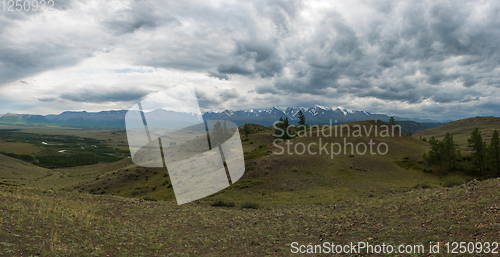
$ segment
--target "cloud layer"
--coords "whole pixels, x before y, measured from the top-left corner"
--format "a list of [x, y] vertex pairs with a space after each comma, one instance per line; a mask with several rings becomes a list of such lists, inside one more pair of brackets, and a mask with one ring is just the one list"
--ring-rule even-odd
[[[15, 97], [20, 87], [33, 95], [28, 98], [16, 97], [25, 103], [0, 105], [0, 112], [44, 110], [54, 112], [81, 108], [81, 102], [93, 109], [126, 108], [149, 93], [181, 83], [195, 83], [205, 106], [214, 109], [232, 108], [237, 109], [262, 108], [278, 105], [301, 106], [318, 104], [405, 116], [447, 120], [478, 115], [498, 115], [500, 98], [500, 17], [500, 3], [495, 1], [357, 1], [346, 3], [274, 0], [249, 2], [203, 1], [81, 1], [73, 0], [51, 12], [0, 12], [0, 38], [5, 44], [0, 45], [0, 98]], [[51, 102], [59, 103], [49, 108]], [[149, 69], [151, 73], [140, 72]]]

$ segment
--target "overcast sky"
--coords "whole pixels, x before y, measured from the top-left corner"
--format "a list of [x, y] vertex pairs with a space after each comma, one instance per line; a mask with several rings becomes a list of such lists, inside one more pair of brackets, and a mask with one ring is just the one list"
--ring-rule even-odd
[[191, 84], [195, 86], [204, 104], [214, 110], [260, 109], [275, 106], [311, 106], [315, 104], [403, 116], [446, 120], [481, 115], [500, 115], [500, 1], [275, 1], [255, 1], [248, 3], [241, 1], [55, 1], [54, 11], [0, 12], [0, 112], [46, 114], [72, 110], [93, 111], [127, 109], [146, 96], [176, 85]]

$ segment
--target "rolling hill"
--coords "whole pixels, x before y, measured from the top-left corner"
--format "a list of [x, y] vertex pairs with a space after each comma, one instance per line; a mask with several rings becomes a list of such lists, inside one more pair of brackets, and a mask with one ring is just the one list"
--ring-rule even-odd
[[[440, 174], [424, 172], [420, 160], [422, 153], [429, 150], [429, 145], [418, 138], [398, 133], [383, 136], [384, 127], [392, 128], [387, 123], [370, 120], [353, 122], [335, 126], [314, 127], [309, 134], [274, 144], [273, 128], [250, 123], [251, 134], [241, 134], [246, 166], [246, 172], [242, 179], [222, 191], [194, 202], [177, 206], [167, 169], [136, 167], [128, 157], [116, 162], [68, 168], [47, 169], [0, 154], [0, 212], [1, 216], [0, 253], [49, 256], [113, 255], [119, 252], [125, 255], [167, 256], [173, 252], [189, 255], [205, 255], [215, 252], [223, 252], [225, 256], [286, 255], [290, 253], [290, 242], [298, 242], [302, 244], [343, 243], [366, 241], [374, 244], [384, 242], [396, 245], [400, 243], [425, 245], [456, 241], [495, 241], [500, 223], [499, 180], [476, 181], [462, 174]], [[48, 129], [38, 131], [43, 135], [79, 134], [103, 140], [111, 146], [123, 140], [124, 133], [116, 130], [100, 130]], [[350, 152], [362, 143], [367, 145], [372, 142], [378, 145], [387, 144], [387, 154], [355, 153]], [[464, 122], [482, 124], [482, 129], [495, 128], [497, 120], [490, 121], [482, 118]], [[446, 189], [441, 185], [452, 177], [469, 183]], [[342, 144], [349, 142], [338, 154], [331, 154], [331, 145]], [[41, 150], [22, 145], [17, 148], [27, 154]], [[301, 154], [303, 146], [310, 146], [311, 154]], [[328, 154], [320, 152], [321, 145], [327, 144]], [[234, 208], [212, 206], [222, 202]], [[280, 152], [290, 146], [291, 152]]]
[[447, 132], [453, 133], [454, 138], [457, 143], [460, 147], [462, 151], [469, 151], [468, 146], [467, 139], [471, 137], [471, 133], [476, 127], [481, 131], [483, 139], [488, 143], [495, 129], [500, 130], [500, 117], [474, 117], [472, 118], [462, 119], [444, 124], [438, 127], [436, 127], [418, 131], [413, 134], [413, 137], [418, 138], [424, 138], [429, 139], [433, 136], [438, 139], [442, 140]]
[[[309, 136], [295, 138], [290, 141], [292, 150], [296, 146], [314, 144], [311, 149], [315, 152], [319, 151], [319, 139], [324, 144], [342, 143], [344, 138], [355, 145], [362, 143], [368, 144], [372, 140], [378, 143], [386, 143], [390, 149], [386, 155], [352, 154], [350, 145], [339, 155], [324, 154], [309, 155], [292, 152], [288, 154], [278, 154], [281, 147], [286, 147], [285, 141], [273, 147], [273, 137], [274, 129], [253, 124], [249, 126], [253, 132], [247, 136], [242, 134], [242, 140], [247, 169], [242, 179], [230, 187], [201, 201], [211, 201], [219, 196], [240, 202], [251, 201], [263, 204], [267, 203], [282, 204], [334, 202], [351, 199], [366, 199], [392, 193], [408, 191], [417, 186], [438, 187], [449, 177], [457, 177], [463, 181], [472, 178], [457, 174], [446, 176], [421, 172], [424, 166], [419, 163], [422, 153], [428, 151], [428, 144], [422, 141], [404, 134], [388, 137], [375, 136], [374, 129], [367, 137], [355, 137], [354, 134], [334, 137], [322, 136], [335, 131], [335, 126], [325, 126]], [[174, 200], [175, 198], [168, 175], [168, 171], [163, 168], [150, 168], [136, 167], [128, 158], [116, 163], [77, 167], [55, 170], [52, 176], [36, 181], [29, 182], [31, 186], [50, 188], [62, 188], [95, 194], [108, 194], [136, 198], [150, 197], [161, 200]], [[349, 129], [352, 133], [358, 126], [375, 127], [380, 130], [387, 123], [371, 121], [360, 121], [341, 125], [345, 134]]]
[[[350, 199], [365, 199], [390, 193], [408, 191], [416, 186], [437, 187], [450, 177], [457, 177], [463, 181], [472, 177], [456, 174], [446, 176], [421, 172], [425, 166], [420, 163], [422, 154], [430, 149], [428, 144], [416, 138], [404, 134], [385, 137], [375, 134], [375, 128], [379, 131], [388, 124], [371, 120], [365, 121], [353, 122], [335, 126], [323, 126], [311, 135], [293, 138], [290, 142], [291, 149], [311, 145], [311, 151], [319, 152], [319, 141], [330, 146], [336, 143], [342, 144], [344, 139], [356, 146], [360, 144], [368, 145], [371, 140], [378, 144], [383, 143], [388, 146], [388, 154], [362, 154], [352, 153], [352, 147], [348, 144], [344, 152], [337, 155], [325, 154], [300, 154], [296, 152], [278, 154], [287, 147], [285, 141], [273, 146], [273, 128], [254, 124], [249, 125], [252, 131], [248, 136], [241, 134], [247, 170], [242, 179], [230, 187], [204, 200], [211, 201], [215, 196], [245, 201], [283, 203], [333, 202]], [[4, 182], [43, 188], [74, 190], [96, 194], [108, 194], [136, 198], [151, 197], [161, 200], [175, 200], [167, 169], [137, 167], [128, 158], [121, 161], [69, 168], [41, 169], [40, 176], [20, 181], [21, 177], [5, 176]], [[105, 139], [109, 136], [125, 135], [121, 132], [115, 131], [89, 130], [81, 131], [68, 130], [68, 133], [78, 133], [87, 137]], [[356, 128], [371, 128], [372, 132], [361, 137], [353, 135]], [[342, 136], [328, 136], [341, 128], [345, 131]], [[45, 130], [51, 133], [66, 134], [63, 129]], [[21, 170], [34, 166], [30, 164]], [[0, 167], [6, 165], [0, 162]]]

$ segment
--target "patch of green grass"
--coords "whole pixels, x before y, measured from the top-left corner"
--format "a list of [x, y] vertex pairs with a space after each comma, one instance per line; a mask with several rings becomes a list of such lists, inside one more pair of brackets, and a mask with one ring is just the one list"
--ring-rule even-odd
[[450, 179], [446, 179], [442, 184], [442, 186], [447, 187], [452, 187], [463, 184], [463, 181], [461, 179], [455, 178], [448, 178]]
[[241, 180], [235, 183], [234, 186], [236, 188], [242, 189], [247, 188], [249, 188], [253, 186], [262, 184], [263, 183], [262, 181], [254, 180], [250, 180], [246, 179], [248, 180]]
[[261, 206], [260, 205], [259, 203], [251, 202], [247, 202], [249, 201], [245, 202], [241, 205], [241, 208], [246, 209], [257, 209]]
[[0, 244], [6, 247], [10, 247], [14, 245], [14, 244], [4, 242], [0, 242]]
[[155, 197], [147, 196], [143, 197], [142, 199], [146, 201], [151, 201], [155, 202], [158, 201]]
[[214, 200], [213, 201], [210, 205], [216, 207], [235, 207], [235, 203], [231, 201], [225, 200], [227, 199], [218, 198]]
[[409, 169], [418, 170], [422, 170], [422, 168], [418, 163], [416, 160], [412, 160], [407, 157], [406, 157], [401, 160], [395, 161], [394, 163], [403, 168], [408, 170]]
[[429, 184], [425, 183], [420, 183], [414, 186], [416, 187], [413, 188], [420, 188], [424, 189], [431, 188], [431, 186]]
[[[290, 255], [290, 242], [302, 242], [321, 245], [326, 239], [342, 244], [373, 238], [371, 242], [426, 244], [433, 242], [453, 241], [474, 236], [481, 242], [497, 239], [497, 230], [484, 225], [496, 221], [500, 190], [498, 178], [475, 183], [474, 190], [465, 193], [462, 187], [421, 190], [392, 194], [361, 201], [342, 201], [319, 204], [276, 205], [267, 203], [265, 207], [254, 208], [258, 201], [247, 201], [237, 205], [249, 210], [237, 208], [214, 208], [200, 202], [178, 205], [173, 201], [148, 202], [103, 195], [91, 195], [72, 192], [0, 186], [0, 210], [6, 210], [0, 218], [1, 230], [0, 252], [5, 256], [12, 256], [29, 249], [26, 255], [55, 256], [115, 256], [119, 251], [122, 256], [162, 256], [163, 251], [203, 256], [210, 255], [245, 256]], [[232, 198], [221, 198], [224, 206], [231, 202]], [[286, 193], [274, 194], [270, 196], [285, 198]], [[248, 247], [230, 247], [231, 242]], [[300, 193], [309, 198], [314, 194]], [[22, 227], [23, 231], [15, 232], [18, 226]], [[323, 196], [317, 193], [314, 198]]]

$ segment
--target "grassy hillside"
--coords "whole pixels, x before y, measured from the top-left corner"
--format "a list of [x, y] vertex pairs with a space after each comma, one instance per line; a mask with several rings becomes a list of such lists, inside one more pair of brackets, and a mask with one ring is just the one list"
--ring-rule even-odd
[[17, 159], [0, 154], [0, 182], [13, 184], [20, 185], [29, 185], [33, 181], [39, 178], [46, 176], [50, 171], [44, 168], [33, 165], [34, 164], [27, 163]]
[[[426, 173], [420, 158], [429, 148], [428, 144], [416, 138], [397, 133], [387, 137], [380, 133], [387, 124], [373, 121], [361, 121], [329, 127], [313, 128], [311, 134], [274, 145], [273, 128], [250, 124], [251, 135], [241, 134], [246, 168], [244, 176], [229, 188], [200, 200], [180, 206], [176, 204], [167, 169], [136, 167], [128, 157], [116, 162], [66, 168], [47, 169], [0, 154], [0, 253], [9, 256], [105, 256], [169, 256], [173, 255], [200, 256], [266, 256], [289, 255], [291, 242], [303, 244], [320, 244], [326, 241], [345, 244], [350, 242], [367, 241], [373, 244], [425, 244], [452, 241], [497, 241], [497, 232], [500, 225], [500, 180], [474, 181], [451, 188], [442, 187], [452, 178], [463, 183], [474, 178], [460, 174], [446, 174]], [[36, 134], [50, 137], [63, 135], [98, 139], [107, 146], [118, 146], [124, 138], [124, 131], [102, 130], [66, 130], [58, 128], [47, 128]], [[351, 153], [351, 145], [332, 157], [330, 144], [336, 143], [343, 144], [345, 140], [355, 145], [372, 142], [388, 144], [388, 154], [368, 154]], [[24, 154], [36, 154], [42, 150], [9, 137], [10, 144], [3, 147]], [[299, 154], [302, 145], [311, 145], [310, 150], [317, 154]], [[319, 140], [327, 146], [328, 153], [319, 154]], [[24, 128], [18, 133], [33, 133], [32, 128]], [[279, 154], [289, 146], [293, 151]], [[216, 207], [211, 205], [226, 205], [235, 207]], [[364, 127], [372, 130], [365, 135]]]
[[[394, 136], [386, 137], [380, 136], [380, 132], [387, 123], [371, 121], [363, 121], [329, 127], [324, 125], [318, 132], [314, 127], [313, 133], [303, 137], [296, 137], [290, 141], [291, 152], [280, 154], [280, 147], [287, 148], [286, 141], [273, 146], [274, 128], [250, 124], [251, 135], [241, 134], [247, 171], [244, 176], [232, 186], [212, 196], [202, 199], [202, 201], [212, 201], [217, 198], [231, 199], [239, 203], [248, 201], [263, 204], [328, 203], [348, 200], [362, 200], [389, 194], [408, 191], [415, 187], [439, 187], [449, 178], [457, 178], [462, 181], [469, 180], [473, 177], [457, 174], [441, 175], [423, 172], [424, 165], [420, 163], [422, 154], [428, 150], [428, 144], [422, 141], [396, 132]], [[0, 176], [7, 183], [43, 188], [74, 190], [96, 194], [106, 194], [126, 197], [141, 198], [147, 197], [160, 200], [175, 200], [167, 169], [163, 168], [145, 168], [134, 165], [129, 158], [117, 162], [67, 168], [43, 169], [38, 177], [25, 178], [21, 175], [14, 177], [0, 170]], [[329, 146], [327, 151], [331, 152], [330, 144], [336, 143], [343, 144], [344, 139], [354, 144], [374, 142], [388, 144], [388, 154], [351, 154], [352, 150], [350, 146], [338, 155], [333, 155], [324, 153], [315, 155], [307, 154], [300, 155], [292, 150], [297, 146], [313, 144], [311, 150], [318, 153], [320, 140]], [[103, 130], [81, 130], [43, 129], [39, 135], [48, 137], [57, 136], [93, 137], [108, 145], [121, 144], [124, 135], [123, 131]], [[355, 131], [359, 128], [372, 130], [369, 135], [355, 136]], [[35, 165], [28, 165], [18, 169], [17, 174], [30, 173], [29, 169]], [[28, 128], [19, 131], [20, 135], [30, 134], [35, 131]], [[21, 148], [24, 143], [14, 142]], [[36, 153], [37, 148], [28, 148]], [[342, 128], [343, 136], [339, 135]], [[379, 134], [375, 135], [375, 129]]]
[[[424, 165], [420, 163], [422, 154], [428, 150], [428, 144], [422, 141], [403, 134], [392, 137], [375, 136], [374, 129], [368, 137], [346, 137], [347, 127], [353, 132], [357, 126], [376, 127], [380, 130], [384, 123], [368, 121], [344, 124], [344, 136], [327, 136], [330, 129], [334, 133], [335, 127], [324, 126], [317, 137], [316, 130], [309, 136], [295, 138], [290, 141], [292, 150], [295, 145], [317, 143], [310, 150], [319, 151], [318, 143], [321, 137], [322, 143], [343, 143], [344, 138], [354, 144], [363, 143], [369, 144], [369, 140], [386, 143], [390, 148], [386, 155], [352, 154], [350, 146], [344, 152], [331, 158], [331, 154], [303, 155], [292, 152], [288, 154], [279, 154], [280, 148], [272, 146], [274, 129], [256, 125], [250, 125], [252, 132], [249, 136], [241, 134], [247, 171], [242, 178], [229, 188], [201, 200], [208, 202], [221, 198], [241, 203], [249, 201], [265, 205], [311, 203], [328, 203], [349, 200], [362, 200], [411, 190], [416, 187], [439, 187], [452, 177], [464, 181], [469, 180], [473, 178], [462, 174], [450, 174], [446, 175], [423, 172]], [[167, 169], [138, 167], [130, 163], [121, 165], [117, 165], [115, 169], [104, 168], [102, 173], [93, 173], [79, 183], [70, 183], [65, 189], [98, 194], [109, 194], [120, 196], [138, 198], [149, 197], [161, 200], [175, 200]], [[70, 174], [70, 170], [58, 169], [58, 171]], [[286, 148], [285, 141], [278, 146]], [[76, 167], [73, 172], [77, 172], [81, 168]]]
[[124, 167], [134, 166], [128, 158], [114, 163], [103, 163], [92, 165], [59, 169], [48, 169], [41, 167], [7, 156], [0, 154], [0, 182], [23, 186], [52, 189], [59, 189], [68, 187], [79, 184], [83, 181], [95, 180], [98, 177], [111, 171], [118, 170]]
[[[238, 199], [277, 204], [334, 202], [345, 200], [359, 200], [399, 192], [407, 191], [416, 186], [423, 185], [431, 187], [439, 187], [445, 180], [455, 176], [465, 180], [470, 178], [457, 174], [452, 174], [443, 177], [423, 172], [423, 165], [419, 163], [422, 153], [428, 150], [428, 144], [403, 134], [392, 137], [385, 137], [375, 136], [373, 131], [368, 137], [340, 136], [324, 137], [323, 132], [328, 135], [328, 130], [335, 131], [335, 127], [324, 126], [324, 131], [319, 133], [319, 138], [315, 131], [311, 136], [292, 139], [290, 148], [303, 144], [318, 143], [320, 137], [323, 143], [343, 143], [344, 138], [355, 144], [362, 143], [368, 144], [370, 140], [386, 143], [390, 148], [386, 155], [352, 154], [350, 146], [341, 154], [332, 156], [324, 154], [320, 155], [298, 154], [293, 151], [289, 154], [272, 154], [281, 152], [281, 149], [267, 145], [264, 151], [255, 147], [248, 148], [249, 141], [244, 142], [244, 146], [249, 149], [250, 153], [261, 152], [266, 155], [260, 159], [247, 161], [247, 170], [240, 184], [236, 183], [234, 187], [224, 191], [221, 195], [233, 199]], [[365, 121], [345, 124], [350, 126], [350, 131], [354, 132], [356, 125], [379, 128], [386, 123], [376, 123], [372, 121]], [[318, 145], [311, 150], [319, 152]], [[263, 144], [262, 140], [253, 144]], [[284, 141], [280, 146], [286, 148]], [[251, 144], [253, 135], [249, 135]], [[348, 131], [344, 126], [344, 132]], [[260, 138], [258, 133], [255, 137]]]
[[442, 125], [442, 123], [421, 123], [413, 121], [398, 121], [398, 123], [397, 124], [401, 126], [402, 130], [403, 133], [407, 134], [411, 132], [412, 134], [418, 131], [430, 128], [436, 127]]
[[[500, 222], [500, 179], [495, 179], [444, 189], [416, 189], [406, 193], [386, 195], [358, 202], [348, 201], [324, 204], [300, 204], [289, 206], [270, 206], [254, 209], [213, 207], [201, 202], [177, 206], [173, 201], [152, 202], [108, 196], [8, 186], [0, 185], [0, 253], [6, 256], [233, 256], [290, 256], [292, 242], [306, 245], [330, 242], [337, 244], [347, 244], [360, 241], [372, 244], [424, 244], [426, 252], [414, 255], [421, 256], [428, 255], [428, 245], [441, 241], [441, 254], [446, 248], [442, 246], [445, 242], [497, 242]], [[332, 256], [325, 254], [318, 256]]]
[[462, 151], [467, 153], [469, 149], [468, 150], [467, 144], [468, 146], [467, 139], [471, 137], [471, 133], [476, 127], [482, 132], [482, 136], [486, 141], [489, 145], [489, 141], [493, 133], [494, 129], [500, 130], [500, 117], [475, 117], [473, 118], [463, 119], [445, 124], [441, 126], [433, 128], [422, 130], [417, 132], [413, 134], [413, 137], [420, 138], [420, 137], [430, 139], [431, 136], [435, 136], [437, 139], [442, 140], [447, 132], [453, 133], [454, 139], [460, 147]]
[[19, 124], [34, 124], [49, 123], [47, 119], [44, 116], [40, 115], [19, 114], [6, 114], [1, 116], [0, 117], [0, 123], [5, 124], [10, 124], [14, 125]]

